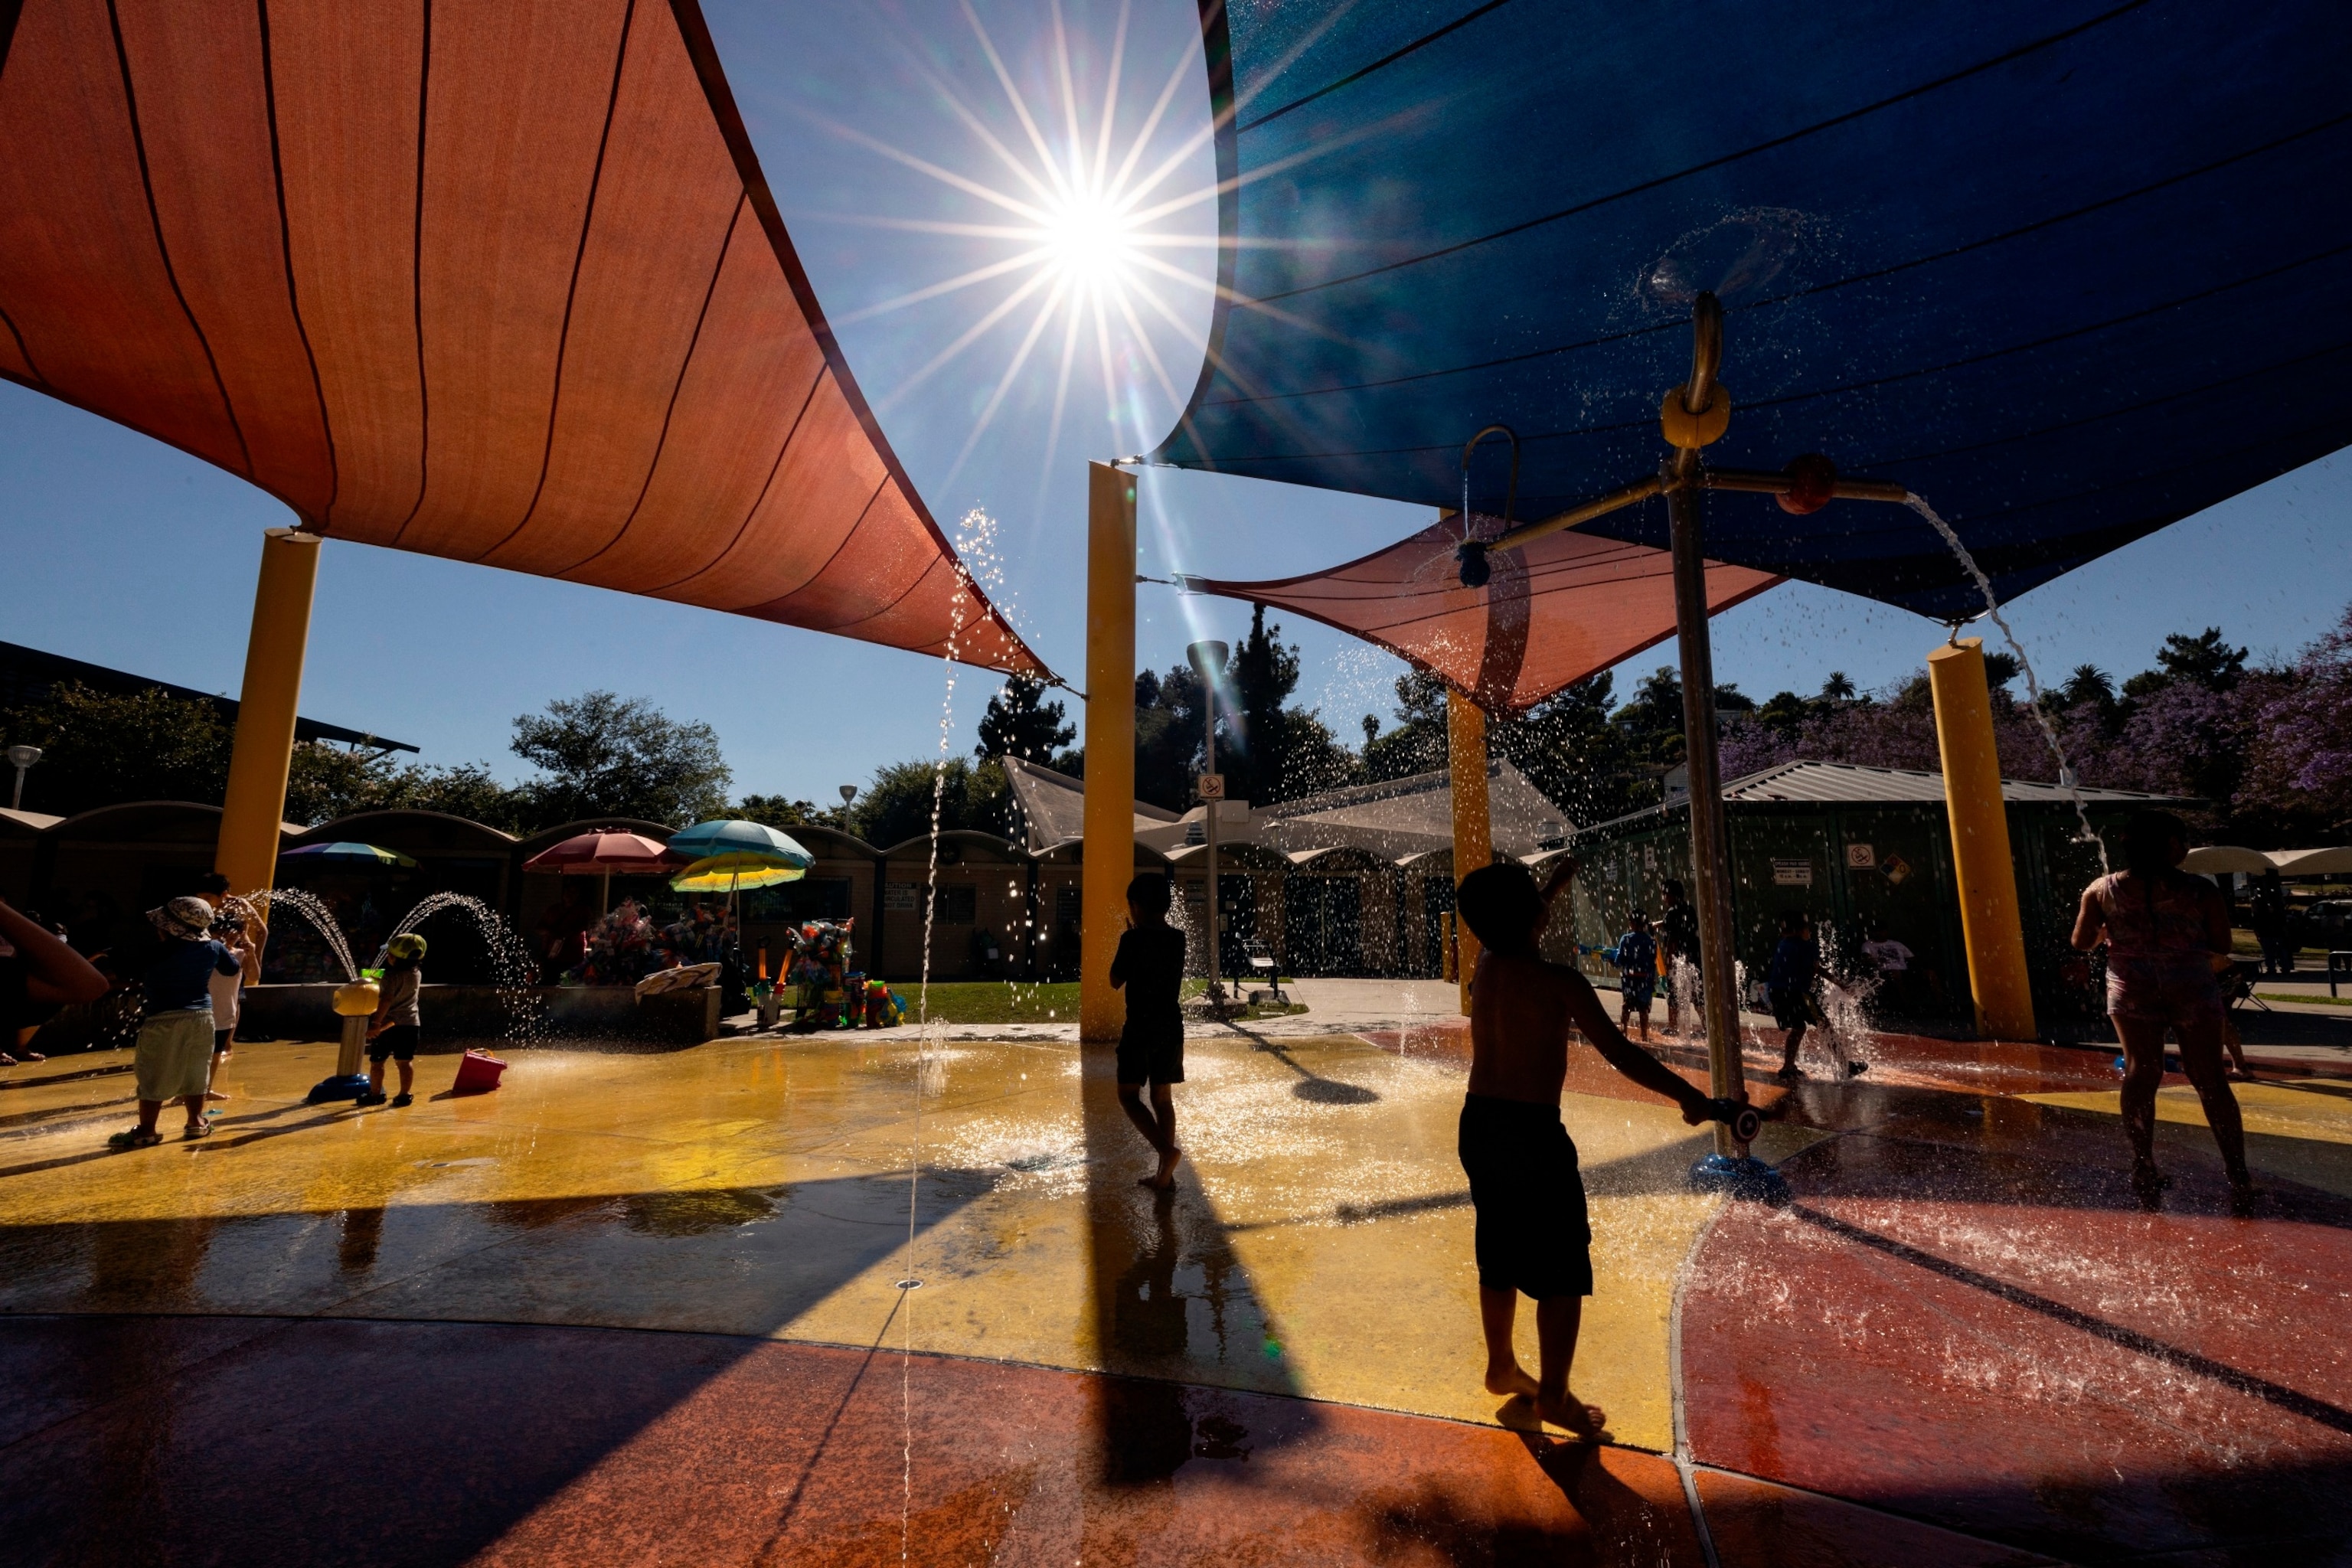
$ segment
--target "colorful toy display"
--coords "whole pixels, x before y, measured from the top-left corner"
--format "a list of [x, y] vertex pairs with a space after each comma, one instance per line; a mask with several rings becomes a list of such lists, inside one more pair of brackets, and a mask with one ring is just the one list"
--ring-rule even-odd
[[813, 921], [803, 925], [793, 939], [786, 971], [786, 982], [796, 987], [795, 1023], [818, 1026], [841, 1026], [846, 1004], [854, 919], [836, 921]]

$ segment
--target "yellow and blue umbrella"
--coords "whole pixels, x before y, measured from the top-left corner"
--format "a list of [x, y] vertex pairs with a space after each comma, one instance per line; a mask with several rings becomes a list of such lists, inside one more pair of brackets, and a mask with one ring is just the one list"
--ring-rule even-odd
[[672, 889], [686, 892], [730, 892], [764, 888], [801, 879], [806, 874], [803, 867], [791, 866], [758, 852], [736, 852], [712, 856], [694, 862], [670, 881]]

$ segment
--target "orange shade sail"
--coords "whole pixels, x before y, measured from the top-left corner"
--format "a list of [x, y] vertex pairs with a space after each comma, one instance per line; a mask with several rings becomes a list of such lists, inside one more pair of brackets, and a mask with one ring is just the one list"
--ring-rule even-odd
[[[1478, 589], [1461, 586], [1455, 552], [1465, 536], [1459, 521], [1448, 518], [1378, 552], [1320, 573], [1259, 583], [1183, 577], [1184, 587], [1288, 610], [1375, 642], [1464, 692], [1489, 714], [1515, 713], [1669, 637], [1676, 626], [1670, 552], [1565, 530], [1488, 556], [1490, 581]], [[1706, 576], [1710, 614], [1719, 612], [1783, 581], [1769, 573], [1709, 562]], [[1492, 540], [1507, 531], [1502, 519], [1475, 516], [1474, 537]]]
[[253, 481], [326, 535], [641, 594], [1011, 670], [1042, 674], [1043, 666], [964, 574], [862, 398], [796, 258], [693, 0], [114, 0], [0, 1], [0, 374], [163, 439]]

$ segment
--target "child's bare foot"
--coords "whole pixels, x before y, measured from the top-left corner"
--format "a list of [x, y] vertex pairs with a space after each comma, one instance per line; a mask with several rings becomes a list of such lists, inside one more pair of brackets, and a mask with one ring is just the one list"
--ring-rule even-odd
[[1601, 1407], [1580, 1402], [1570, 1391], [1559, 1399], [1549, 1399], [1538, 1394], [1535, 1399], [1535, 1411], [1546, 1423], [1566, 1429], [1585, 1442], [1598, 1441], [1603, 1434], [1606, 1423], [1605, 1413]]
[[229, 1098], [225, 1092], [208, 1089], [203, 1097], [208, 1101], [225, 1101]]
[[1539, 1390], [1537, 1379], [1515, 1362], [1504, 1367], [1489, 1366], [1486, 1373], [1485, 1387], [1488, 1393], [1498, 1395], [1524, 1397], [1533, 1401]]
[[1171, 1147], [1161, 1155], [1157, 1171], [1154, 1175], [1139, 1179], [1139, 1184], [1158, 1191], [1167, 1191], [1174, 1186], [1173, 1173], [1182, 1155], [1181, 1148]]

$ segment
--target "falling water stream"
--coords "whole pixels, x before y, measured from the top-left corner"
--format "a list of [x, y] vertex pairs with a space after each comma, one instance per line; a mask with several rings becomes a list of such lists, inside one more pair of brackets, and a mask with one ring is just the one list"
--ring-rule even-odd
[[272, 910], [286, 909], [300, 915], [319, 933], [343, 969], [346, 981], [356, 982], [360, 976], [347, 940], [330, 907], [320, 899], [305, 889], [278, 888], [246, 896], [257, 901], [265, 900]]
[[505, 1038], [518, 1045], [528, 1041], [537, 1027], [541, 1013], [536, 993], [537, 962], [517, 931], [479, 898], [445, 890], [426, 896], [403, 916], [386, 941], [413, 931], [436, 915], [454, 910], [470, 917], [489, 956], [494, 984], [507, 1018]]
[[1916, 493], [1906, 493], [1905, 504], [1930, 523], [1978, 585], [1988, 612], [2017, 659], [2028, 688], [2031, 710], [2058, 764], [2060, 785], [2066, 791], [2080, 823], [2081, 839], [2096, 847], [2103, 874], [2110, 869], [2105, 844], [2091, 825], [2071, 766], [2053, 724], [2043, 708], [2042, 689], [2030, 658], [2003, 615], [1990, 580], [1950, 525]]
[[977, 596], [974, 573], [966, 562], [979, 562], [981, 580], [1002, 592], [1001, 572], [993, 563], [994, 520], [977, 508], [961, 519], [957, 534], [957, 586], [950, 603], [950, 626], [943, 658], [945, 673], [930, 816], [913, 1074], [906, 1270], [898, 1283], [901, 1315], [902, 1408], [902, 1504], [901, 1562], [909, 1557], [912, 1481], [911, 1353], [913, 1294], [923, 1283], [915, 1271], [921, 1148], [921, 1103], [926, 1091], [944, 1089], [943, 1077], [934, 1081], [934, 1058], [944, 1061], [944, 1020], [933, 1024], [928, 1011], [932, 942], [938, 900], [939, 850], [948, 762], [951, 749], [959, 641], [968, 610]]

